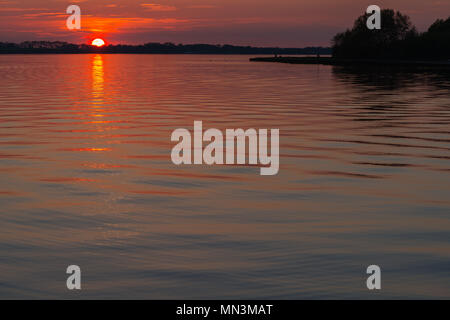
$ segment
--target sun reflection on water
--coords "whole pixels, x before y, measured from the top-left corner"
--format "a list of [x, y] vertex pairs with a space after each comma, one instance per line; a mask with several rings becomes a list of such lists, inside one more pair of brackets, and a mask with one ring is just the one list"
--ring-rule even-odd
[[101, 103], [103, 100], [104, 88], [104, 75], [103, 60], [101, 55], [99, 54], [98, 54], [93, 57], [92, 64], [92, 94], [94, 103]]

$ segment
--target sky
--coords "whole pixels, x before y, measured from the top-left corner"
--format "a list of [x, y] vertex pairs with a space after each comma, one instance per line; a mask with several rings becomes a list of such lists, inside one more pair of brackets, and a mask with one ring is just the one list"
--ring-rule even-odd
[[[196, 43], [292, 47], [319, 46], [328, 46], [333, 35], [352, 26], [354, 20], [365, 11], [369, 5], [376, 4], [383, 8], [392, 8], [410, 16], [414, 24], [423, 31], [438, 18], [448, 18], [450, 14], [450, 0], [374, 0], [370, 2], [362, 0], [71, 0], [0, 0], [0, 42], [19, 42], [29, 40], [67, 41], [74, 43], [87, 43], [95, 37], [104, 38], [107, 43], [137, 44], [151, 42]], [[81, 30], [68, 30], [66, 26], [67, 17], [66, 8], [72, 4], [77, 4], [81, 9]]]

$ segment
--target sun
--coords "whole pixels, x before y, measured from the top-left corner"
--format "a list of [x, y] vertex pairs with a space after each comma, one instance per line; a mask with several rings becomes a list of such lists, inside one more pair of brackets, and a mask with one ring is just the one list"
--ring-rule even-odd
[[94, 39], [91, 43], [91, 45], [99, 47], [101, 47], [105, 45], [104, 39], [103, 41], [101, 38], [98, 38]]

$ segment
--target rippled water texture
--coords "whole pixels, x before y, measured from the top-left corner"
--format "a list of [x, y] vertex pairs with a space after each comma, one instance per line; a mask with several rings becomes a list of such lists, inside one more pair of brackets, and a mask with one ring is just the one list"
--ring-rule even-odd
[[[431, 298], [450, 298], [450, 76], [436, 71], [383, 70], [379, 68], [360, 70], [327, 66], [250, 63], [247, 56], [72, 55], [2, 55], [0, 65], [0, 298]], [[177, 128], [192, 129], [194, 120], [202, 120], [204, 128], [280, 128], [280, 173], [275, 176], [260, 176], [258, 166], [174, 166], [170, 159], [172, 131]], [[372, 293], [366, 288], [366, 267], [375, 263], [382, 268], [382, 291]], [[74, 292], [66, 290], [66, 268], [73, 263], [82, 268], [82, 291]]]

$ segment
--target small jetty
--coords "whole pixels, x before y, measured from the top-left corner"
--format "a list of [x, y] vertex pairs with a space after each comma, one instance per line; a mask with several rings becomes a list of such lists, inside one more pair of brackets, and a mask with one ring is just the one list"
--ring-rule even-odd
[[431, 60], [427, 61], [427, 60], [422, 61], [416, 60], [402, 60], [368, 59], [338, 59], [331, 57], [283, 57], [278, 56], [274, 57], [260, 57], [250, 58], [250, 61], [255, 62], [270, 62], [294, 64], [307, 64], [330, 65], [342, 65], [346, 66], [363, 65], [397, 66], [414, 67], [443, 67], [450, 68], [450, 60], [439, 61]]

